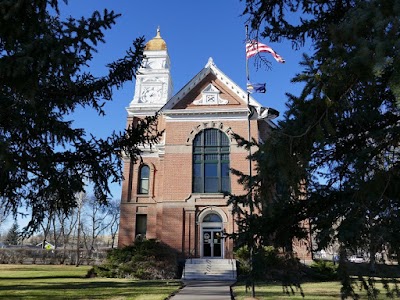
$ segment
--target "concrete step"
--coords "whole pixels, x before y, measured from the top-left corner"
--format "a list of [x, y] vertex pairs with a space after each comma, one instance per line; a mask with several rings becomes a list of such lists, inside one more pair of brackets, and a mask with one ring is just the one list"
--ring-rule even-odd
[[186, 266], [191, 268], [194, 269], [201, 269], [207, 267], [212, 267], [214, 269], [218, 269], [222, 270], [227, 269], [232, 269], [233, 265], [229, 264], [230, 265], [217, 265], [199, 264], [185, 264]]
[[232, 280], [236, 280], [236, 260], [230, 259], [187, 259], [185, 265], [184, 271], [181, 279], [188, 280], [214, 280], [221, 281]]
[[232, 259], [212, 259], [202, 258], [204, 259], [196, 258], [192, 258], [190, 259], [186, 259], [186, 264], [203, 264], [211, 262], [213, 265], [224, 264], [222, 265], [231, 264], [236, 264], [236, 260]]
[[232, 276], [228, 277], [224, 277], [216, 275], [206, 275], [202, 276], [198, 275], [194, 276], [195, 275], [189, 275], [182, 277], [182, 280], [186, 280], [201, 281], [236, 281], [236, 277]]
[[187, 274], [189, 273], [194, 274], [198, 273], [199, 274], [214, 274], [216, 275], [220, 274], [222, 275], [227, 274], [231, 274], [236, 270], [228, 269], [223, 269], [225, 270], [220, 269], [216, 270], [217, 269], [205, 269], [207, 268], [201, 269], [197, 269], [185, 268], [185, 273]]

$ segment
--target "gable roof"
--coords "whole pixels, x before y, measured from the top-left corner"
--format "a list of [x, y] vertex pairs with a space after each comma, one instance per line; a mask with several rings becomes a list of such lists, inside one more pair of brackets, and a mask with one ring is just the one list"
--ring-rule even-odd
[[[201, 109], [203, 112], [212, 110], [213, 111], [223, 112], [227, 110], [232, 112], [247, 111], [247, 92], [242, 89], [217, 67], [212, 58], [210, 57], [204, 68], [198, 73], [177, 93], [162, 107], [160, 111], [167, 114], [172, 113], [171, 110], [185, 109], [187, 114], [190, 111], [197, 112]], [[201, 105], [198, 95], [201, 93], [218, 93], [222, 89], [220, 101], [228, 101], [222, 97], [229, 97], [229, 103], [230, 105], [219, 105], [222, 104], [228, 104], [227, 102], [208, 105]], [[262, 106], [251, 95], [249, 98], [250, 105], [258, 108]], [[197, 108], [192, 104], [196, 103], [200, 104]], [[232, 104], [236, 104], [236, 107], [232, 107]]]

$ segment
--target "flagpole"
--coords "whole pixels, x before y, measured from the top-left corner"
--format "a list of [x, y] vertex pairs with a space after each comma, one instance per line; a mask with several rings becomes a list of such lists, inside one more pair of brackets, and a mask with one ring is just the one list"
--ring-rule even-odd
[[[253, 203], [252, 170], [252, 160], [251, 155], [252, 157], [251, 144], [251, 114], [250, 97], [250, 93], [247, 88], [247, 95], [248, 117], [248, 142], [250, 143], [249, 148], [249, 189], [250, 187], [249, 196], [249, 206], [250, 222], [252, 222], [253, 208]], [[252, 297], [255, 298], [255, 287], [253, 265], [253, 256], [254, 246], [252, 241], [249, 246], [250, 266], [251, 287]], [[248, 58], [246, 52], [246, 74], [247, 80], [246, 85], [250, 81], [249, 77]], [[249, 41], [248, 30], [248, 26], [246, 23], [245, 27], [246, 31], [246, 45]]]
[[[251, 121], [250, 123], [251, 115], [250, 97], [250, 93], [248, 89], [247, 90], [247, 96], [248, 116], [248, 140], [250, 143], [251, 139]], [[248, 81], [249, 82], [249, 77], [248, 59], [246, 54], [246, 75], [247, 79], [246, 86]], [[251, 159], [250, 157], [249, 159], [249, 176], [251, 181], [252, 173], [252, 163]], [[246, 44], [249, 40], [248, 33], [248, 25], [245, 25], [246, 31]], [[251, 147], [249, 147], [249, 156], [251, 157], [252, 153], [251, 151]], [[250, 206], [251, 207], [252, 207], [251, 203]]]
[[[248, 62], [247, 53], [246, 56], [246, 76], [248, 82], [249, 80], [249, 75]], [[248, 33], [248, 25], [245, 25], [246, 33], [246, 44], [249, 40]], [[249, 97], [249, 93], [248, 91], [248, 95]], [[247, 82], [246, 83], [247, 85]]]

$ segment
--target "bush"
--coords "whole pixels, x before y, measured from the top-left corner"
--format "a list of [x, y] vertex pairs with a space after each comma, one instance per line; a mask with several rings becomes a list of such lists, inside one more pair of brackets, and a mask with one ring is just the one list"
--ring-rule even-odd
[[322, 280], [336, 280], [338, 277], [338, 265], [330, 261], [319, 260], [313, 262], [310, 267], [312, 271], [309, 275], [315, 279]]
[[249, 250], [247, 246], [243, 246], [239, 248], [234, 252], [235, 259], [237, 260], [238, 264], [238, 275], [241, 276], [247, 276], [249, 275], [251, 270], [250, 259], [250, 255]]
[[[275, 248], [271, 246], [265, 246], [255, 250], [253, 256], [253, 275], [256, 280], [262, 280], [273, 281], [278, 280], [289, 284], [298, 282], [303, 273], [302, 271], [302, 267], [298, 259], [289, 253], [281, 253]], [[249, 250], [247, 246], [239, 247], [235, 252], [235, 257], [239, 263], [238, 269], [239, 279], [244, 279], [250, 276], [251, 267]]]
[[151, 280], [154, 279], [170, 279], [177, 278], [178, 269], [177, 260], [177, 251], [165, 244], [156, 240], [144, 240], [140, 241], [137, 241], [132, 245], [122, 248], [109, 251], [105, 263], [94, 267], [87, 276], [92, 276], [95, 274], [102, 277], [117, 278], [130, 278]]

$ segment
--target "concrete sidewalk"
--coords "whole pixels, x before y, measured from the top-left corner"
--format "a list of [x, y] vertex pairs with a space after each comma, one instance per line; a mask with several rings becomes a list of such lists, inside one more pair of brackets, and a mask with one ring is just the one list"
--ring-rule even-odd
[[175, 295], [170, 298], [172, 300], [232, 300], [230, 289], [230, 286], [236, 282], [234, 281], [184, 281], [184, 287]]

